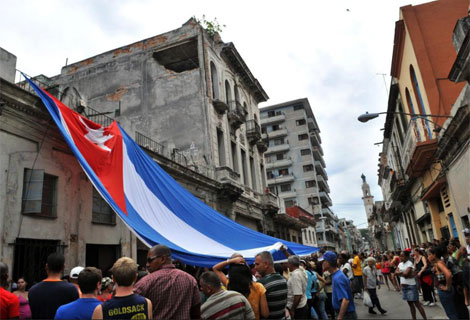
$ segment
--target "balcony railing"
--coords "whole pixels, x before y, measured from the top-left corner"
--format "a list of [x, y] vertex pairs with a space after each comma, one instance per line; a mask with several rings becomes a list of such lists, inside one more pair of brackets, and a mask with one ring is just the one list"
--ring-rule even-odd
[[261, 139], [261, 130], [259, 125], [253, 118], [252, 120], [248, 120], [246, 123], [246, 134], [248, 141], [252, 144], [256, 143], [257, 141]]
[[[270, 169], [283, 167], [287, 167], [293, 164], [291, 159], [283, 159], [281, 160], [277, 160], [266, 162], [266, 169]], [[268, 159], [270, 159], [269, 157]]]
[[413, 155], [417, 147], [417, 146], [431, 144], [435, 141], [437, 134], [433, 132], [435, 125], [431, 122], [424, 118], [418, 118], [416, 117], [411, 119], [406, 134], [404, 142], [402, 146], [402, 164], [408, 175], [409, 171], [408, 168], [411, 163]]
[[285, 117], [286, 118], [284, 113], [280, 113], [270, 117], [265, 117], [261, 118], [260, 123], [263, 125], [278, 123], [285, 121]]
[[278, 152], [287, 151], [290, 149], [290, 145], [288, 143], [284, 143], [279, 145], [269, 146], [265, 153], [266, 154], [276, 153]]
[[163, 145], [149, 138], [138, 132], [135, 132], [135, 135], [136, 143], [142, 147], [154, 152], [163, 156], [165, 156], [164, 151], [165, 149]]
[[288, 134], [287, 129], [284, 128], [280, 128], [280, 129], [269, 132], [268, 135], [269, 139], [272, 139], [280, 137], [287, 136]]
[[231, 125], [235, 128], [239, 128], [241, 125], [245, 120], [246, 112], [240, 102], [234, 100], [229, 102], [229, 106], [228, 119]]

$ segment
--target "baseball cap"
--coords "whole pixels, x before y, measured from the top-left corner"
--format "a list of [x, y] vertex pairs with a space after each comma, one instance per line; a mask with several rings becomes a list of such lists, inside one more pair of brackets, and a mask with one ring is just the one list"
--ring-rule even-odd
[[465, 228], [463, 231], [464, 234], [466, 235], [470, 235], [470, 228]]
[[323, 255], [323, 259], [328, 262], [336, 262], [337, 258], [337, 256], [334, 252], [330, 251], [326, 251]]
[[78, 277], [80, 273], [84, 268], [85, 267], [77, 266], [73, 268], [70, 273], [70, 278], [73, 279], [78, 279]]
[[405, 248], [404, 251], [409, 252], [413, 251], [410, 249], [412, 248]]

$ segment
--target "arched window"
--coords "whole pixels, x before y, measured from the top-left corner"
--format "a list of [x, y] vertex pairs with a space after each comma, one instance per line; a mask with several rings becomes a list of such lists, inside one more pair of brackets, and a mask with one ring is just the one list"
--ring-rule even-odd
[[[410, 94], [408, 88], [405, 89], [406, 98], [408, 106], [410, 113], [414, 114], [413, 115], [417, 114], [416, 113]], [[412, 118], [415, 118], [414, 115]]]
[[[417, 80], [416, 74], [412, 65], [410, 63], [410, 76], [412, 83], [416, 101], [417, 101], [419, 114], [426, 116], [426, 111], [424, 107], [424, 104], [418, 81]], [[424, 116], [424, 120], [429, 138], [433, 139], [432, 138], [432, 134], [431, 129], [429, 123], [426, 118]]]
[[235, 85], [234, 90], [235, 97], [235, 101], [240, 102], [239, 92], [238, 87], [239, 86]]
[[231, 89], [229, 82], [226, 79], [225, 84], [225, 88], [226, 102], [228, 103], [232, 100]]
[[212, 95], [213, 100], [214, 99], [218, 99], [219, 97], [219, 92], [217, 70], [214, 63], [212, 61], [210, 64], [211, 81]]

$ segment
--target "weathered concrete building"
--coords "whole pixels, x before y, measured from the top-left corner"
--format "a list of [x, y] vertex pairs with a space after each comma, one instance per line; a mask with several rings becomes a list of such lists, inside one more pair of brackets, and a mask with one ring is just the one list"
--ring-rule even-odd
[[330, 248], [335, 248], [338, 239], [337, 218], [329, 208], [332, 204], [329, 192], [328, 178], [321, 144], [320, 131], [308, 100], [304, 98], [269, 106], [261, 109], [261, 121], [263, 137], [267, 139], [269, 146], [265, 154], [267, 181], [270, 191], [275, 193], [280, 197], [281, 207], [288, 208], [294, 206], [298, 206], [315, 216], [316, 227], [310, 226], [302, 231], [303, 244], [315, 246], [326, 246]]
[[[233, 45], [209, 36], [193, 19], [180, 29], [64, 67], [60, 75], [50, 78], [39, 76], [43, 86], [65, 103], [91, 120], [107, 126], [116, 118], [128, 133], [176, 180], [202, 201], [241, 224], [261, 232], [276, 235], [273, 219], [278, 210], [278, 202], [274, 194], [266, 193], [262, 153], [266, 147], [261, 140], [257, 103], [268, 98], [261, 86], [252, 75]], [[111, 210], [90, 183], [60, 135], [38, 97], [28, 91], [28, 86], [23, 83], [14, 84], [14, 75], [3, 70], [15, 70], [16, 57], [5, 51], [9, 59], [2, 58], [0, 104], [0, 228], [2, 235], [0, 246], [0, 259], [13, 267], [13, 276], [25, 275], [30, 282], [41, 280], [45, 271], [37, 267], [43, 264], [48, 253], [61, 249], [66, 257], [66, 272], [76, 265], [95, 265], [106, 271], [119, 256], [124, 255], [134, 258], [141, 264], [145, 264], [146, 249]]]
[[84, 104], [96, 110], [98, 114], [107, 113], [113, 114], [127, 132], [138, 141], [142, 140], [152, 141], [156, 152], [172, 158], [178, 157], [189, 167], [225, 185], [225, 199], [214, 204], [215, 209], [232, 219], [252, 229], [274, 235], [272, 219], [265, 219], [268, 212], [272, 212], [271, 202], [266, 202], [263, 156], [266, 146], [261, 139], [258, 103], [267, 100], [268, 96], [250, 71], [233, 44], [222, 42], [218, 34], [211, 36], [193, 19], [189, 19], [181, 28], [91, 57], [85, 60], [65, 66], [57, 80], [64, 102], [75, 109]]

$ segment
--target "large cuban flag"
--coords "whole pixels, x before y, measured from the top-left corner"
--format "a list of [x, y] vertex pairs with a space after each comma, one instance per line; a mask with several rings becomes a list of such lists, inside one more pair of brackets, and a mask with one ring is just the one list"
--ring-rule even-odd
[[255, 255], [264, 250], [270, 251], [276, 260], [286, 259], [280, 249], [282, 243], [292, 252], [299, 255], [307, 255], [319, 249], [274, 238], [247, 228], [227, 218], [199, 200], [181, 186], [141, 149], [116, 121], [106, 128], [87, 119], [73, 111], [51, 95], [26, 78], [42, 100], [65, 139], [85, 172], [97, 190], [127, 226], [147, 245], [164, 244], [172, 250], [173, 257], [187, 264], [209, 267], [229, 257], [235, 252], [242, 254], [248, 262], [253, 262]]

